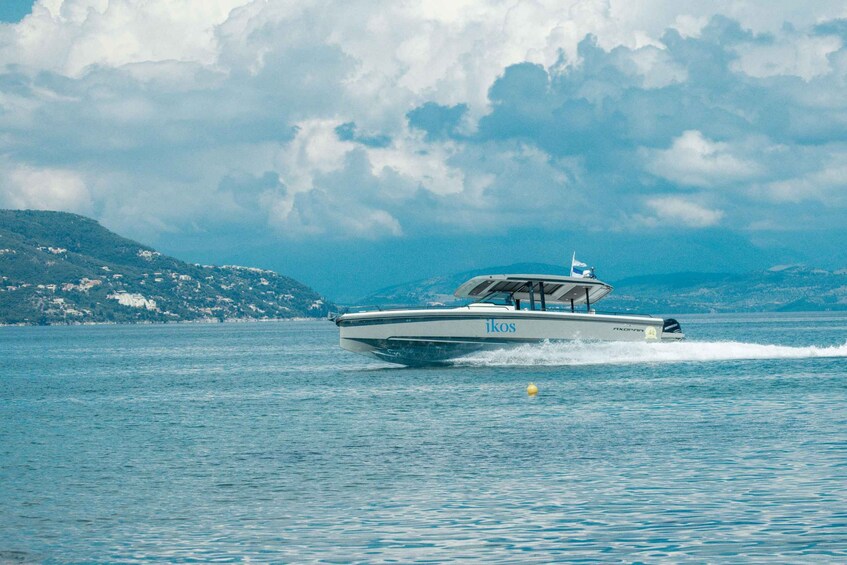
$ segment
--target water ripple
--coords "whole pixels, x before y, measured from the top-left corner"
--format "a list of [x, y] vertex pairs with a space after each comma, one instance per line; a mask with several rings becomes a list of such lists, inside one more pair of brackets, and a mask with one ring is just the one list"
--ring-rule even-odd
[[[683, 321], [687, 334], [701, 339], [684, 344], [575, 344], [570, 349], [552, 344], [472, 358], [462, 366], [436, 369], [395, 369], [339, 350], [334, 325], [316, 322], [201, 326], [150, 326], [95, 328], [1, 328], [0, 347], [0, 562], [367, 562], [596, 563], [667, 562], [843, 562], [847, 560], [847, 382], [844, 335], [820, 334], [821, 316], [697, 317]], [[824, 325], [847, 330], [847, 317], [832, 314]], [[539, 385], [540, 395], [529, 399], [523, 390], [530, 380]]]

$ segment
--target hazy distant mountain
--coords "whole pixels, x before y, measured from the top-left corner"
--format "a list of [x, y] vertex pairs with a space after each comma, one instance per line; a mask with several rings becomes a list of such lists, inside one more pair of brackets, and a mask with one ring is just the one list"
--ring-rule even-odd
[[632, 277], [617, 282], [615, 291], [608, 301], [608, 305], [618, 308], [673, 312], [805, 311], [847, 310], [847, 269], [832, 271], [801, 266], [775, 266], [768, 270], [742, 274], [714, 273], [678, 273], [670, 275]]
[[[775, 266], [769, 270], [744, 274], [722, 273], [680, 273], [632, 277], [617, 281], [607, 281], [615, 287], [615, 291], [598, 305], [598, 310], [648, 313], [691, 312], [796, 311], [847, 310], [847, 269], [832, 271], [796, 266]], [[569, 274], [562, 266], [539, 264], [517, 264], [476, 270], [411, 282], [383, 289], [361, 299], [357, 304], [387, 307], [406, 305], [449, 305], [461, 303], [451, 294], [465, 280], [480, 274], [523, 273]]]
[[325, 316], [331, 305], [311, 289], [295, 280], [270, 271], [246, 267], [194, 265], [163, 255], [149, 247], [116, 235], [89, 218], [61, 212], [0, 210], [0, 323], [50, 324], [59, 323], [257, 319]]
[[519, 273], [541, 273], [561, 275], [566, 275], [570, 272], [563, 267], [538, 263], [520, 263], [507, 266], [499, 266], [424, 279], [396, 285], [381, 289], [357, 301], [356, 304], [386, 307], [410, 305], [450, 305], [460, 302], [452, 295], [456, 288], [471, 277], [488, 274]]

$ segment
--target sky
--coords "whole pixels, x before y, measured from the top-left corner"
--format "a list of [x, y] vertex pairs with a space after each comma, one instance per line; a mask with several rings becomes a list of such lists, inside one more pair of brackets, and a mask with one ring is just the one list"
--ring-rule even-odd
[[190, 262], [255, 265], [292, 275], [334, 299], [351, 299], [384, 286], [441, 274], [519, 262], [567, 263], [574, 250], [605, 279], [677, 271], [744, 272], [792, 262], [836, 270], [847, 266], [847, 10], [843, 1], [615, 0], [290, 1], [286, 0], [38, 0], [34, 3], [2, 0], [0, 32], [0, 208], [66, 210], [96, 218], [106, 227]]
[[32, 11], [33, 0], [0, 0], [0, 22], [13, 23], [17, 23]]

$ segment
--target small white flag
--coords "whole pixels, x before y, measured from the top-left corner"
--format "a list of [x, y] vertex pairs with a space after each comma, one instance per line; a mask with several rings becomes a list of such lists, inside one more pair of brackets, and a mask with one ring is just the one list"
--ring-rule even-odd
[[592, 268], [589, 268], [587, 264], [577, 260], [574, 253], [572, 258], [571, 271], [571, 277], [593, 278], [594, 276]]

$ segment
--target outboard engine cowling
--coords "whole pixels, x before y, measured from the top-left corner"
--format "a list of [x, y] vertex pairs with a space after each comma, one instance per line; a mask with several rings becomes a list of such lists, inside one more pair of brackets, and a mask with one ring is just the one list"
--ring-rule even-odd
[[681, 327], [677, 320], [673, 319], [665, 319], [663, 327], [663, 333], [682, 333]]

